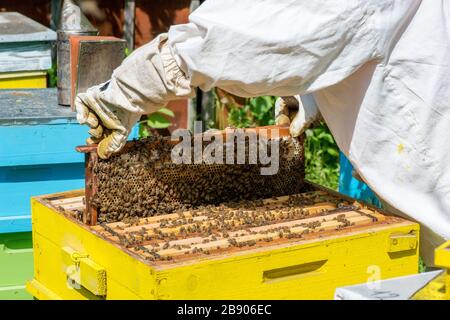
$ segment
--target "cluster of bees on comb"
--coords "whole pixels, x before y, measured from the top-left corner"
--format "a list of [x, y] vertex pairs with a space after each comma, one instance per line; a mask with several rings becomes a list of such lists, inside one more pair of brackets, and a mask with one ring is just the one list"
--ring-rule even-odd
[[103, 223], [93, 228], [97, 231], [150, 261], [175, 261], [201, 255], [207, 256], [227, 250], [242, 250], [246, 248], [263, 246], [268, 244], [299, 239], [305, 239], [329, 231], [334, 232], [363, 223], [367, 224], [379, 221], [379, 215], [367, 213], [359, 203], [350, 203], [339, 198], [331, 196], [321, 191], [313, 191], [295, 195], [283, 196], [260, 200], [251, 200], [204, 206], [192, 210], [147, 218], [136, 218], [114, 223]]
[[[137, 217], [148, 217], [180, 211], [184, 211], [206, 205], [217, 205], [224, 202], [261, 199], [269, 197], [299, 193], [303, 190], [304, 167], [303, 144], [301, 140], [286, 137], [278, 138], [276, 142], [279, 146], [279, 171], [273, 175], [261, 175], [260, 170], [265, 165], [259, 164], [226, 164], [208, 163], [173, 164], [171, 157], [173, 145], [169, 139], [155, 136], [137, 141], [133, 141], [125, 151], [106, 160], [99, 159], [94, 167], [93, 171], [97, 181], [97, 191], [93, 197], [92, 203], [97, 209], [99, 222], [114, 222]], [[245, 148], [245, 155], [248, 160], [252, 151], [246, 143]], [[203, 142], [204, 148], [209, 142]]]

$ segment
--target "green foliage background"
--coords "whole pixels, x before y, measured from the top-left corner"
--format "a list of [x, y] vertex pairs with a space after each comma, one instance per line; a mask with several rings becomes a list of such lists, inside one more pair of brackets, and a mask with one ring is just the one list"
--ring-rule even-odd
[[311, 181], [333, 189], [338, 190], [339, 169], [339, 150], [330, 131], [324, 122], [313, 128], [306, 130], [305, 152], [306, 178]]
[[47, 85], [49, 88], [53, 88], [57, 87], [57, 65], [54, 63], [51, 68], [47, 70]]
[[146, 116], [145, 116], [143, 120], [139, 121], [139, 137], [144, 138], [148, 137], [152, 134], [150, 129], [164, 129], [168, 128], [171, 124], [171, 119], [175, 116], [173, 112], [169, 108], [164, 107], [157, 111]]
[[[305, 153], [306, 179], [316, 183], [336, 190], [338, 189], [339, 167], [339, 150], [326, 124], [322, 122], [317, 126], [306, 131]], [[229, 111], [228, 124], [239, 128], [269, 125], [274, 124], [274, 109], [276, 97], [267, 96], [246, 99], [246, 104], [242, 107], [231, 107]]]
[[229, 111], [228, 124], [234, 127], [240, 128], [260, 126], [271, 125], [275, 124], [274, 117], [274, 110], [275, 102], [276, 98], [271, 96], [263, 96], [255, 98], [246, 99], [246, 104], [242, 107], [237, 107], [233, 106]]

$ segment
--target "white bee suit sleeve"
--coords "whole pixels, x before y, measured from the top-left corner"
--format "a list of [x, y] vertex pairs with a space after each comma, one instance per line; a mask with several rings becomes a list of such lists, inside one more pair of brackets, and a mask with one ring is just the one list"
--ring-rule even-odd
[[365, 21], [370, 17], [358, 1], [326, 0], [303, 0], [298, 1], [278, 0], [255, 1], [251, 0], [208, 0], [189, 16], [190, 23], [171, 27], [169, 31], [169, 44], [179, 64], [191, 80], [191, 85], [207, 90], [216, 86], [239, 96], [255, 96], [267, 94], [289, 96], [316, 90], [332, 85], [349, 75], [357, 68], [373, 58], [376, 46], [374, 32]]
[[149, 43], [137, 49], [128, 57], [123, 62], [114, 72], [108, 86], [105, 90], [100, 90], [100, 99], [104, 104], [118, 106], [134, 114], [146, 114], [157, 111], [169, 101], [193, 96], [194, 92], [184, 74], [178, 66], [169, 48], [166, 43], [167, 38], [167, 34], [161, 34]]

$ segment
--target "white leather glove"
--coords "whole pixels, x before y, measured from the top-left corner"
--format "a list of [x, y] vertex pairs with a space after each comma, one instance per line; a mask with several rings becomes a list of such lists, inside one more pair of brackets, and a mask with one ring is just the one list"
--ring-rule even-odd
[[75, 100], [75, 106], [77, 113], [77, 119], [80, 124], [86, 124], [91, 128], [88, 132], [91, 137], [87, 139], [87, 144], [91, 144], [98, 143], [97, 152], [100, 158], [106, 159], [112, 154], [119, 151], [125, 144], [129, 134], [134, 125], [140, 119], [140, 114], [131, 112], [114, 105], [106, 103], [101, 98], [101, 92], [107, 89], [109, 85], [109, 81], [101, 85], [92, 87], [88, 89], [86, 93], [78, 94]]
[[78, 94], [75, 100], [75, 106], [79, 123], [86, 124], [90, 127], [89, 133], [92, 137], [87, 140], [87, 144], [98, 143], [98, 155], [102, 158], [106, 158], [119, 151], [125, 145], [128, 135], [135, 124], [143, 114], [147, 114], [157, 111], [171, 100], [187, 98], [193, 96], [195, 92], [190, 85], [190, 81], [178, 65], [167, 43], [167, 34], [162, 34], [150, 42], [134, 51], [114, 72], [110, 80], [102, 84], [90, 88], [84, 93]]
[[285, 126], [290, 125], [290, 134], [294, 137], [300, 136], [311, 124], [321, 119], [321, 115], [319, 111], [312, 95], [306, 95], [301, 97], [297, 94], [296, 96], [280, 97], [276, 100], [275, 109], [275, 121], [277, 125], [283, 125]]

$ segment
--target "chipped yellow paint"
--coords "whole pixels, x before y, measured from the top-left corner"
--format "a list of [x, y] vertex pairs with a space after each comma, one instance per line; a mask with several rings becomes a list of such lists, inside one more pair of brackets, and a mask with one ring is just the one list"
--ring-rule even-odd
[[404, 150], [405, 146], [404, 148], [404, 145], [401, 143], [397, 145], [397, 152], [398, 154], [402, 154]]
[[[336, 288], [366, 282], [372, 275], [366, 272], [373, 266], [379, 267], [381, 279], [418, 273], [418, 242], [419, 228], [418, 224], [406, 221], [343, 234], [269, 247], [226, 256], [207, 257], [191, 262], [165, 267], [152, 265], [138, 259], [117, 246], [95, 235], [88, 227], [70, 219], [36, 199], [32, 199], [32, 212], [35, 278], [27, 283], [27, 290], [39, 299], [232, 299], [332, 299]], [[78, 253], [80, 257], [88, 257], [97, 267], [106, 271], [106, 294], [98, 297], [83, 286], [79, 287], [68, 281], [71, 265], [64, 256], [67, 252]]]

